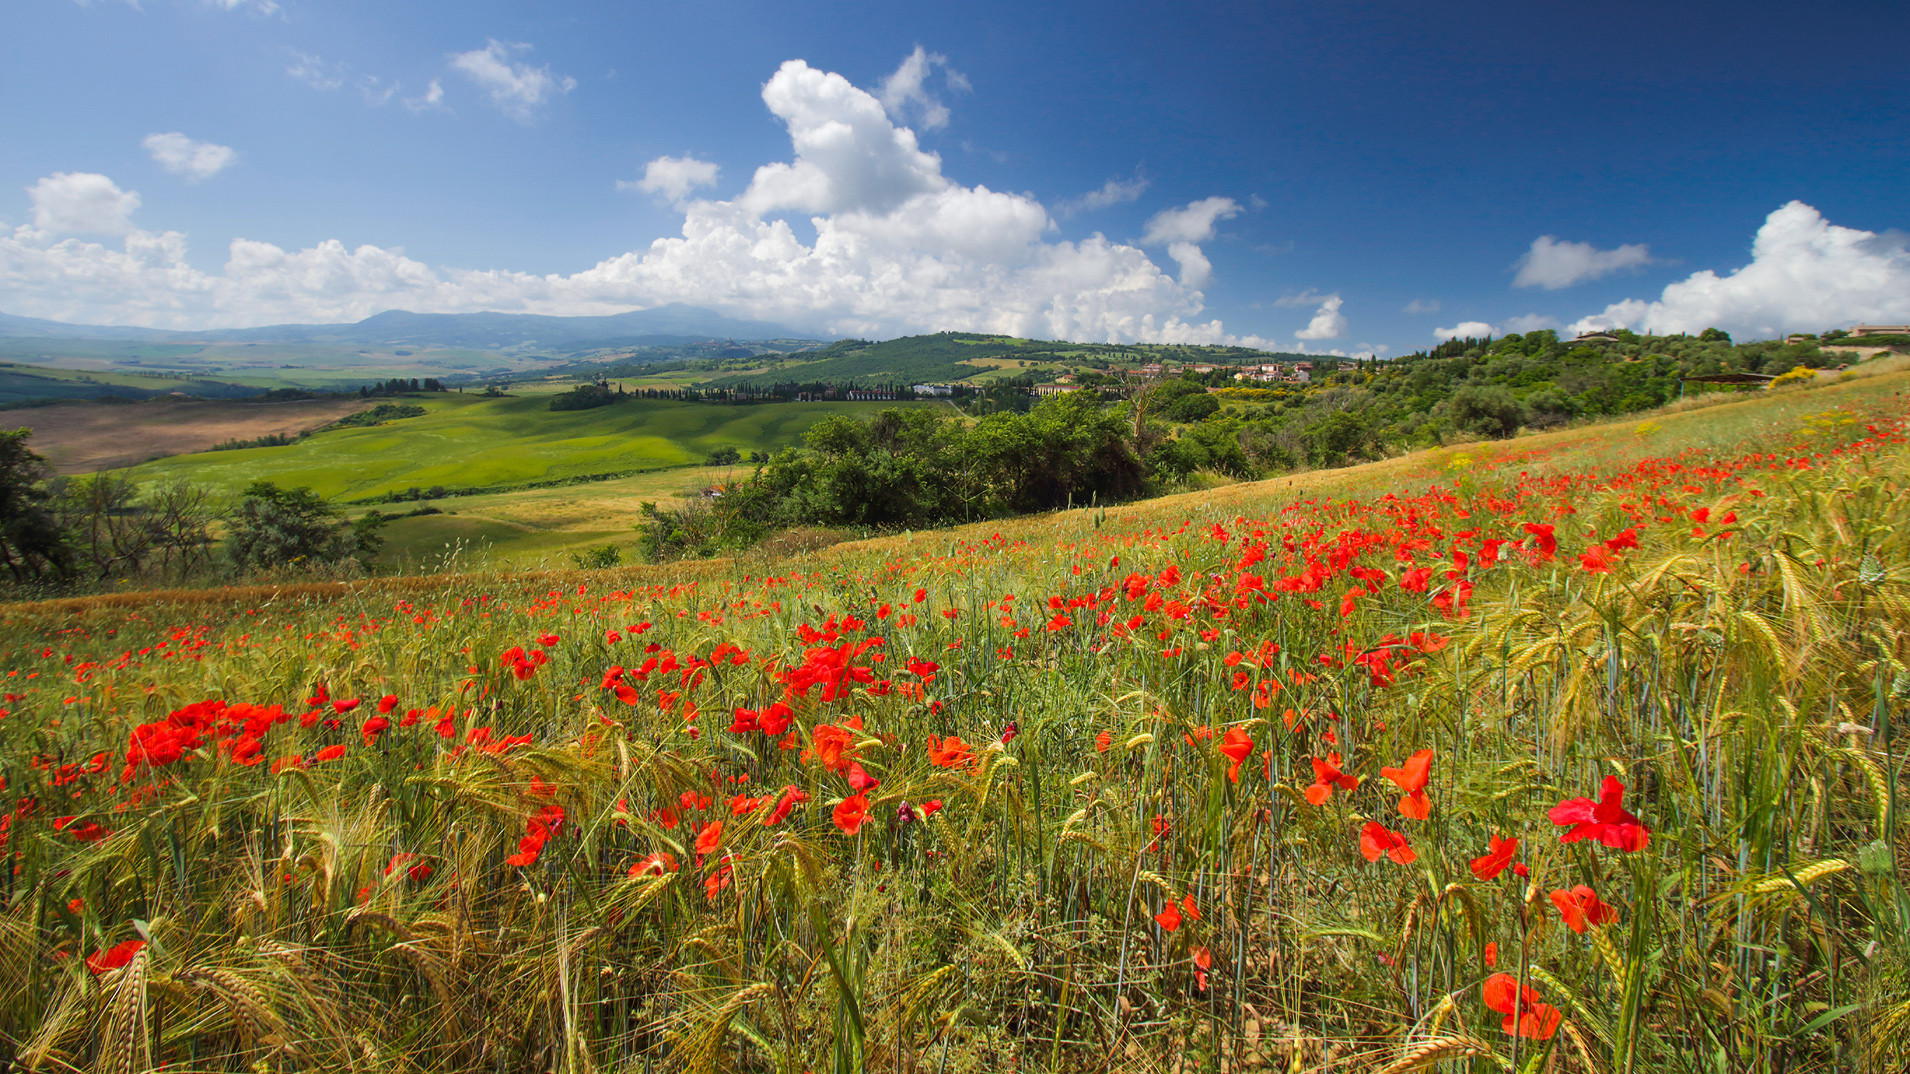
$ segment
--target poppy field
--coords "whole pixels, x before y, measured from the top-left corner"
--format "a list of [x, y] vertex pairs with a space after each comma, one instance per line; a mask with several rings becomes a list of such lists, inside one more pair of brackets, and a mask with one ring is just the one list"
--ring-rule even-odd
[[1173, 501], [1181, 515], [1074, 512], [1003, 534], [983, 525], [790, 560], [344, 588], [326, 595], [0, 611], [0, 1061], [40, 1071], [1472, 1071], [1900, 1071], [1910, 1019], [1902, 722], [1910, 688], [1910, 458], [1900, 400], [1837, 408], [1729, 451], [1708, 447], [1581, 467], [1528, 450], [1372, 496]]

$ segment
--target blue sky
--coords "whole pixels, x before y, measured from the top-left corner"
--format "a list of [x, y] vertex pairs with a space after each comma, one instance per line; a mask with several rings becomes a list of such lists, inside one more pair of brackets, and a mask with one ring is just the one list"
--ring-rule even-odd
[[1224, 342], [1320, 351], [1405, 353], [1455, 331], [1622, 326], [1669, 332], [1719, 325], [1742, 337], [1910, 318], [1909, 83], [1889, 46], [1910, 31], [1904, 3], [1124, 3], [467, 2], [335, 0], [9, 0], [0, 40], [0, 311], [76, 321], [186, 328], [355, 319], [386, 309], [597, 314], [680, 301], [809, 331], [882, 337], [952, 328], [1056, 338]]

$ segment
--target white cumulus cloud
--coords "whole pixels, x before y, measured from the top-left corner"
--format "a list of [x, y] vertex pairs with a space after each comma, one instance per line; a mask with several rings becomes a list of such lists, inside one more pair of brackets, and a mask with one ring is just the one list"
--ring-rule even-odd
[[1494, 326], [1486, 322], [1472, 321], [1464, 321], [1451, 328], [1440, 327], [1435, 329], [1435, 338], [1441, 342], [1453, 339], [1466, 338], [1481, 338], [1497, 335]]
[[486, 91], [492, 103], [507, 116], [521, 123], [533, 122], [540, 108], [552, 98], [569, 92], [576, 87], [576, 79], [566, 76], [553, 76], [548, 66], [535, 68], [527, 64], [512, 62], [512, 55], [530, 48], [528, 44], [502, 42], [490, 38], [485, 48], [451, 55], [451, 67], [468, 77]]
[[1415, 315], [1438, 312], [1441, 308], [1441, 303], [1435, 299], [1414, 299], [1401, 309], [1403, 313]]
[[1098, 210], [1138, 200], [1150, 184], [1148, 180], [1137, 177], [1127, 180], [1111, 178], [1099, 188], [1077, 197], [1066, 199], [1056, 204], [1057, 215], [1069, 217], [1079, 213]]
[[1339, 312], [1343, 303], [1340, 295], [1335, 294], [1325, 297], [1307, 326], [1295, 333], [1297, 340], [1319, 340], [1339, 338], [1345, 334], [1348, 324], [1346, 317]]
[[1168, 244], [1168, 256], [1180, 266], [1180, 281], [1184, 287], [1195, 288], [1203, 287], [1210, 281], [1212, 273], [1211, 262], [1196, 243], [1184, 241], [1175, 241]]
[[1559, 241], [1549, 234], [1535, 239], [1528, 251], [1515, 264], [1517, 273], [1513, 281], [1515, 287], [1537, 287], [1554, 290], [1602, 277], [1622, 270], [1639, 268], [1652, 263], [1648, 246], [1641, 244], [1626, 244], [1610, 250], [1600, 250], [1588, 243]]
[[1900, 324], [1910, 319], [1910, 249], [1902, 232], [1878, 233], [1830, 224], [1814, 207], [1795, 200], [1771, 212], [1755, 236], [1750, 263], [1725, 274], [1706, 269], [1667, 286], [1657, 300], [1627, 299], [1572, 324], [1578, 333], [1624, 327], [1647, 333], [1693, 333], [1719, 326], [1740, 338], [1761, 338], [1863, 322]]
[[1211, 278], [1211, 263], [1198, 245], [1214, 237], [1217, 221], [1239, 215], [1241, 208], [1232, 198], [1210, 196], [1177, 209], [1164, 210], [1151, 217], [1145, 226], [1142, 242], [1149, 245], [1166, 244], [1168, 254], [1180, 267], [1180, 282], [1187, 288], [1200, 288]]
[[[1141, 248], [1096, 234], [1073, 242], [1054, 239], [1050, 214], [1034, 197], [955, 182], [906, 127], [895, 124], [874, 94], [794, 59], [782, 65], [763, 88], [762, 101], [790, 133], [789, 157], [757, 168], [746, 189], [733, 199], [684, 200], [680, 231], [567, 275], [432, 266], [391, 248], [330, 241], [294, 251], [252, 238], [234, 239], [220, 271], [202, 272], [187, 261], [184, 235], [134, 229], [126, 219], [135, 203], [104, 177], [92, 177], [99, 193], [126, 199], [88, 224], [125, 235], [119, 244], [62, 239], [50, 229], [23, 227], [0, 233], [0, 309], [58, 319], [188, 328], [351, 320], [393, 308], [425, 312], [514, 311], [559, 315], [604, 314], [679, 302], [807, 329], [874, 337], [949, 329], [1055, 339], [1268, 345], [1268, 340], [1230, 336], [1218, 320], [1203, 319], [1200, 291], [1164, 271]], [[1224, 198], [1168, 213], [1154, 232], [1177, 251], [1186, 278], [1205, 278], [1197, 243], [1237, 207]], [[52, 191], [70, 184], [59, 176], [47, 178], [47, 222], [85, 214], [56, 207]], [[662, 193], [670, 170], [656, 175]], [[675, 180], [697, 178], [679, 168]], [[790, 218], [807, 225], [800, 237]]]
[[921, 150], [912, 130], [892, 124], [878, 100], [837, 74], [815, 70], [801, 60], [786, 61], [763, 89], [764, 104], [788, 127], [797, 159], [761, 166], [739, 202], [757, 214], [789, 210], [826, 213], [855, 212], [886, 214], [913, 198], [945, 192], [953, 186], [942, 174], [939, 155]]
[[1557, 330], [1562, 326], [1557, 318], [1548, 315], [1534, 313], [1508, 318], [1504, 327], [1506, 332], [1523, 334], [1529, 332], [1546, 329]]
[[56, 173], [41, 179], [27, 191], [34, 207], [34, 230], [50, 235], [91, 234], [124, 234], [133, 229], [129, 218], [141, 202], [137, 192], [123, 191], [108, 177], [97, 173]]
[[1274, 300], [1273, 306], [1283, 308], [1290, 308], [1307, 306], [1319, 304], [1331, 296], [1311, 288], [1296, 292], [1289, 292]]
[[898, 123], [906, 122], [910, 113], [915, 115], [917, 123], [925, 130], [935, 130], [946, 126], [951, 114], [946, 104], [929, 89], [930, 76], [936, 68], [942, 69], [944, 85], [950, 90], [965, 91], [971, 87], [965, 76], [948, 65], [947, 57], [937, 53], [930, 53], [918, 44], [912, 53], [884, 81], [879, 94], [880, 102], [891, 117]]
[[1145, 226], [1142, 242], [1146, 244], [1170, 243], [1177, 241], [1196, 243], [1204, 242], [1214, 237], [1217, 221], [1231, 218], [1242, 212], [1241, 207], [1234, 199], [1225, 197], [1209, 197], [1191, 203], [1181, 208], [1162, 211], [1151, 218]]
[[416, 97], [405, 98], [403, 102], [406, 108], [415, 113], [449, 109], [444, 104], [444, 90], [440, 79], [432, 79], [424, 93]]
[[720, 170], [718, 164], [689, 157], [664, 156], [648, 162], [643, 178], [637, 181], [619, 180], [616, 184], [617, 189], [657, 194], [673, 202], [681, 202], [696, 188], [715, 185]]
[[141, 143], [154, 160], [169, 172], [184, 175], [193, 180], [202, 180], [212, 177], [233, 163], [238, 156], [232, 148], [205, 141], [197, 141], [179, 132], [151, 133]]

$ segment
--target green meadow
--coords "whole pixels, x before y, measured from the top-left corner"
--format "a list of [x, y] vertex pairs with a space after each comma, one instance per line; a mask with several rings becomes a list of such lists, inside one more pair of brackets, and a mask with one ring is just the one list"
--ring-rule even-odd
[[568, 554], [605, 543], [620, 545], [626, 558], [634, 556], [634, 527], [641, 519], [644, 502], [663, 503], [694, 495], [702, 488], [733, 476], [747, 476], [748, 467], [716, 468], [693, 466], [635, 474], [628, 477], [543, 488], [528, 488], [430, 501], [441, 513], [399, 517], [380, 532], [384, 540], [378, 565], [405, 574], [484, 567], [519, 569], [569, 565]]
[[132, 469], [140, 480], [186, 479], [232, 495], [259, 478], [288, 486], [305, 486], [329, 500], [366, 501], [416, 488], [492, 488], [623, 471], [664, 469], [700, 463], [715, 448], [773, 451], [796, 444], [809, 426], [832, 414], [868, 415], [892, 404], [772, 404], [734, 407], [666, 400], [633, 399], [596, 410], [551, 412], [544, 396], [488, 399], [473, 395], [441, 394], [404, 400], [426, 407], [428, 414], [371, 427], [329, 430], [287, 446], [203, 453], [158, 460]]
[[[402, 519], [386, 532], [391, 562], [424, 565], [459, 549], [503, 553], [514, 563], [628, 535], [644, 500], [668, 500], [718, 481], [728, 472], [699, 465], [717, 448], [770, 453], [798, 444], [809, 427], [831, 414], [865, 417], [887, 407], [936, 404], [858, 403], [727, 405], [633, 398], [595, 410], [552, 412], [548, 392], [501, 398], [443, 393], [403, 398], [428, 413], [375, 426], [325, 430], [288, 445], [173, 456], [136, 466], [128, 472], [143, 483], [184, 479], [234, 497], [255, 479], [309, 489], [332, 501], [365, 503], [414, 489], [497, 489], [501, 491], [433, 500], [445, 513]], [[602, 473], [624, 476], [555, 488], [525, 489], [529, 484], [579, 479]]]

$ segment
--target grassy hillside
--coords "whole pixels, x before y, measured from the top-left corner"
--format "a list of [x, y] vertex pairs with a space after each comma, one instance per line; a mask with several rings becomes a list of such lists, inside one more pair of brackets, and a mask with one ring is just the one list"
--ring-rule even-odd
[[174, 457], [138, 466], [131, 473], [141, 480], [180, 477], [233, 494], [255, 479], [307, 486], [330, 500], [370, 500], [411, 489], [497, 487], [621, 471], [658, 469], [696, 464], [720, 446], [769, 452], [795, 444], [810, 425], [830, 414], [866, 415], [882, 408], [876, 404], [785, 404], [729, 406], [634, 398], [595, 410], [551, 412], [547, 392], [501, 399], [439, 393], [404, 400], [427, 408], [428, 414], [369, 428], [326, 431], [285, 447], [259, 448]]
[[122, 597], [0, 610], [0, 666], [10, 682], [0, 729], [11, 892], [0, 908], [0, 1049], [27, 1068], [98, 1069], [150, 1051], [152, 1067], [538, 1071], [728, 1070], [1556, 1072], [1900, 1071], [1910, 1024], [1910, 846], [1901, 827], [1910, 621], [1910, 442], [1897, 374], [1140, 504], [838, 546], [816, 555], [526, 577], [494, 573], [133, 603]]
[[[570, 565], [569, 555], [600, 544], [616, 544], [626, 561], [635, 558], [635, 526], [643, 519], [642, 505], [647, 502], [669, 505], [697, 494], [712, 483], [747, 475], [750, 467], [718, 468], [687, 466], [609, 480], [450, 498], [432, 502], [442, 513], [401, 517], [384, 528], [378, 567], [405, 573], [451, 569], [528, 569]], [[410, 504], [382, 507], [387, 512], [409, 510]]]

